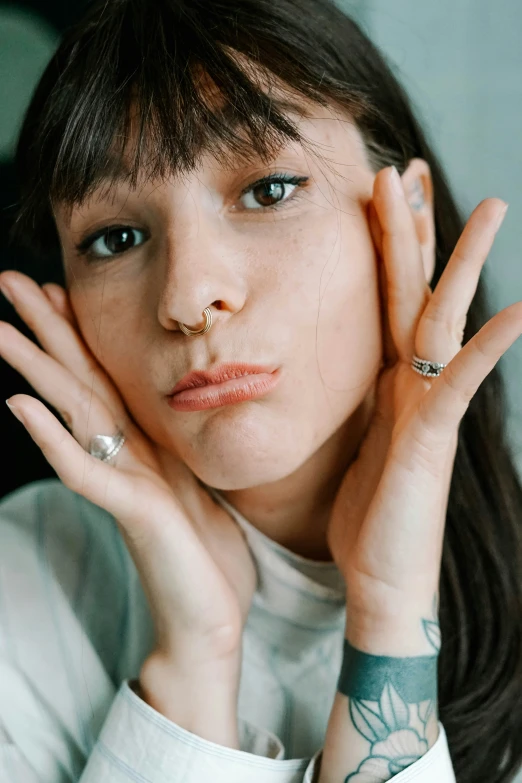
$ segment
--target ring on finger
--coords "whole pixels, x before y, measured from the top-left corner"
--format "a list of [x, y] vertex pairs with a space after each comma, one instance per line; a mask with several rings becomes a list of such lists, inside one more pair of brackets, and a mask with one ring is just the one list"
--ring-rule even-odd
[[91, 439], [89, 447], [89, 454], [94, 457], [104, 462], [108, 462], [115, 457], [122, 447], [126, 439], [122, 431], [119, 428], [113, 436], [101, 435], [96, 435]]
[[438, 377], [447, 365], [445, 364], [424, 359], [414, 355], [411, 364], [412, 369], [425, 377]]

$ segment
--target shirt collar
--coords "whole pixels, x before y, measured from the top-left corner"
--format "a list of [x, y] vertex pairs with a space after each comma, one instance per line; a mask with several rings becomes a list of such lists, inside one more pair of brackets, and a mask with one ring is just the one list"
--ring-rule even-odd
[[261, 532], [251, 523], [214, 488], [206, 487], [221, 506], [230, 513], [244, 533], [256, 566], [258, 578], [253, 604], [260, 612], [289, 623], [296, 629], [300, 628], [304, 631], [325, 632], [339, 629], [344, 622], [346, 589], [343, 577], [333, 562], [321, 562], [308, 559], [290, 551]]

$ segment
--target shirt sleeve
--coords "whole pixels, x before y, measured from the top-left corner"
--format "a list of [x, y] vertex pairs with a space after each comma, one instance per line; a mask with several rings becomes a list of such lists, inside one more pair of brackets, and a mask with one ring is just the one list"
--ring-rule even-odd
[[44, 703], [23, 674], [8, 662], [0, 658], [0, 696], [3, 716], [0, 720], [0, 783], [200, 783], [207, 780], [213, 783], [285, 783], [302, 783], [308, 759], [284, 760], [284, 747], [276, 736], [243, 720], [239, 721], [240, 750], [231, 749], [203, 739], [185, 730], [156, 711], [140, 698], [134, 690], [136, 681], [124, 680], [117, 692], [91, 750], [86, 753], [75, 734], [54, 714], [51, 703]]
[[[439, 735], [436, 741], [428, 751], [416, 762], [410, 765], [390, 779], [390, 783], [456, 783], [453, 767], [449, 751], [446, 733], [439, 720]], [[306, 770], [303, 783], [317, 783], [322, 749], [315, 754]], [[361, 783], [370, 779], [365, 776], [360, 778], [360, 782], [355, 775], [354, 783]]]
[[80, 779], [81, 783], [127, 783], [131, 781], [146, 781], [150, 783], [200, 783], [207, 781], [218, 783], [302, 783], [308, 760], [283, 760], [284, 749], [277, 737], [244, 721], [239, 722], [241, 750], [231, 749], [203, 739], [187, 731], [160, 714], [138, 696], [135, 691], [135, 680], [122, 683], [91, 755]]
[[[239, 722], [240, 750], [231, 749], [203, 739], [187, 731], [163, 716], [140, 698], [135, 691], [135, 681], [126, 680], [121, 684], [90, 755], [85, 761], [79, 778], [73, 773], [60, 752], [62, 738], [50, 736], [45, 722], [28, 724], [27, 720], [37, 707], [26, 696], [24, 713], [18, 721], [25, 743], [41, 741], [41, 748], [33, 749], [31, 756], [33, 764], [29, 763], [22, 750], [0, 726], [0, 781], [23, 781], [27, 783], [128, 783], [133, 780], [142, 783], [201, 783], [204, 779], [216, 783], [305, 783], [317, 783], [322, 750], [318, 751], [309, 763], [304, 759], [284, 759], [284, 748], [277, 737], [244, 721]], [[422, 758], [391, 779], [395, 783], [455, 783], [445, 732], [439, 722], [439, 736], [436, 742]], [[35, 768], [36, 754], [41, 756]]]

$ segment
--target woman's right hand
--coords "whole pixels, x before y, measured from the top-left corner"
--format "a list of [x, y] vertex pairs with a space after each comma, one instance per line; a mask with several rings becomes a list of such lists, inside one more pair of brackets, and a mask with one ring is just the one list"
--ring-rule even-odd
[[[37, 339], [41, 349], [7, 322], [0, 322], [0, 355], [31, 384], [37, 393], [59, 412], [70, 431], [38, 399], [22, 394], [11, 397], [9, 403], [64, 484], [114, 516], [138, 570], [151, 609], [157, 642], [150, 658], [150, 671], [183, 672], [183, 677], [224, 676], [238, 681], [242, 632], [255, 587], [255, 570], [243, 533], [228, 513], [215, 501], [181, 459], [169, 466], [168, 482], [157, 450], [129, 415], [116, 388], [81, 336], [65, 289], [51, 283], [42, 288], [30, 278], [13, 270], [0, 274], [0, 286]], [[93, 457], [87, 451], [94, 434], [114, 434], [119, 427], [127, 439], [111, 465]]]

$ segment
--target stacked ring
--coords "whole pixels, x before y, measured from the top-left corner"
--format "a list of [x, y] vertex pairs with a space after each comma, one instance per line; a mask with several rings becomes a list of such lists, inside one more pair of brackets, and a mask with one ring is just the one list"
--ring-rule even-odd
[[447, 365], [442, 363], [434, 362], [426, 360], [414, 355], [411, 364], [412, 369], [425, 377], [435, 377], [439, 376]]

